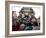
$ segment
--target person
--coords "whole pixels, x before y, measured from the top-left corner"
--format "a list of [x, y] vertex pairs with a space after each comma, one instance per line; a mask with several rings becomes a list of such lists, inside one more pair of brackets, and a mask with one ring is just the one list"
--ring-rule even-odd
[[33, 28], [32, 29], [32, 24], [31, 23], [27, 23], [26, 26], [25, 30], [32, 30]]
[[26, 19], [24, 20], [26, 20], [25, 25], [25, 30], [32, 30], [33, 29], [32, 26], [31, 21], [28, 15], [25, 16]]
[[20, 25], [17, 21], [16, 23], [16, 19], [15, 18], [12, 22], [12, 31], [18, 31], [20, 27]]

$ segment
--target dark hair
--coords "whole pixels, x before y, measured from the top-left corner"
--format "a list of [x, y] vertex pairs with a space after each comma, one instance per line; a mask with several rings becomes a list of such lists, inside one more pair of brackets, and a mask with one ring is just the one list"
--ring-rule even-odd
[[30, 7], [23, 7], [20, 11], [19, 13], [24, 13], [23, 9], [24, 10], [25, 8], [25, 10], [29, 9], [31, 13], [35, 14], [32, 8]]

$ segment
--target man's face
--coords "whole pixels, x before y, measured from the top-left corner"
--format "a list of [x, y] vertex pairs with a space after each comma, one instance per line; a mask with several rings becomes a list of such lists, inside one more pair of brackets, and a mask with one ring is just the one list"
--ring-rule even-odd
[[35, 22], [37, 20], [34, 18], [33, 17], [32, 22]]

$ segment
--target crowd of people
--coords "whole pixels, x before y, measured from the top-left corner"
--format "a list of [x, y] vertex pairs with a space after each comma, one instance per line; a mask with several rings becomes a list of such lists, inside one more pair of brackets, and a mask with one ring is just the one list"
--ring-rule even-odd
[[[27, 13], [27, 11], [23, 11], [24, 9], [23, 7], [22, 9], [19, 13], [19, 17], [18, 15], [17, 18], [16, 17], [15, 19], [13, 15], [12, 18], [12, 31], [18, 31], [31, 30], [40, 30], [40, 18], [41, 17], [37, 18], [32, 14], [33, 11], [33, 9], [29, 8], [31, 9], [30, 12], [31, 14], [29, 14], [29, 10]], [[14, 13], [12, 14], [14, 15]], [[13, 10], [13, 12], [14, 12], [14, 11]]]

